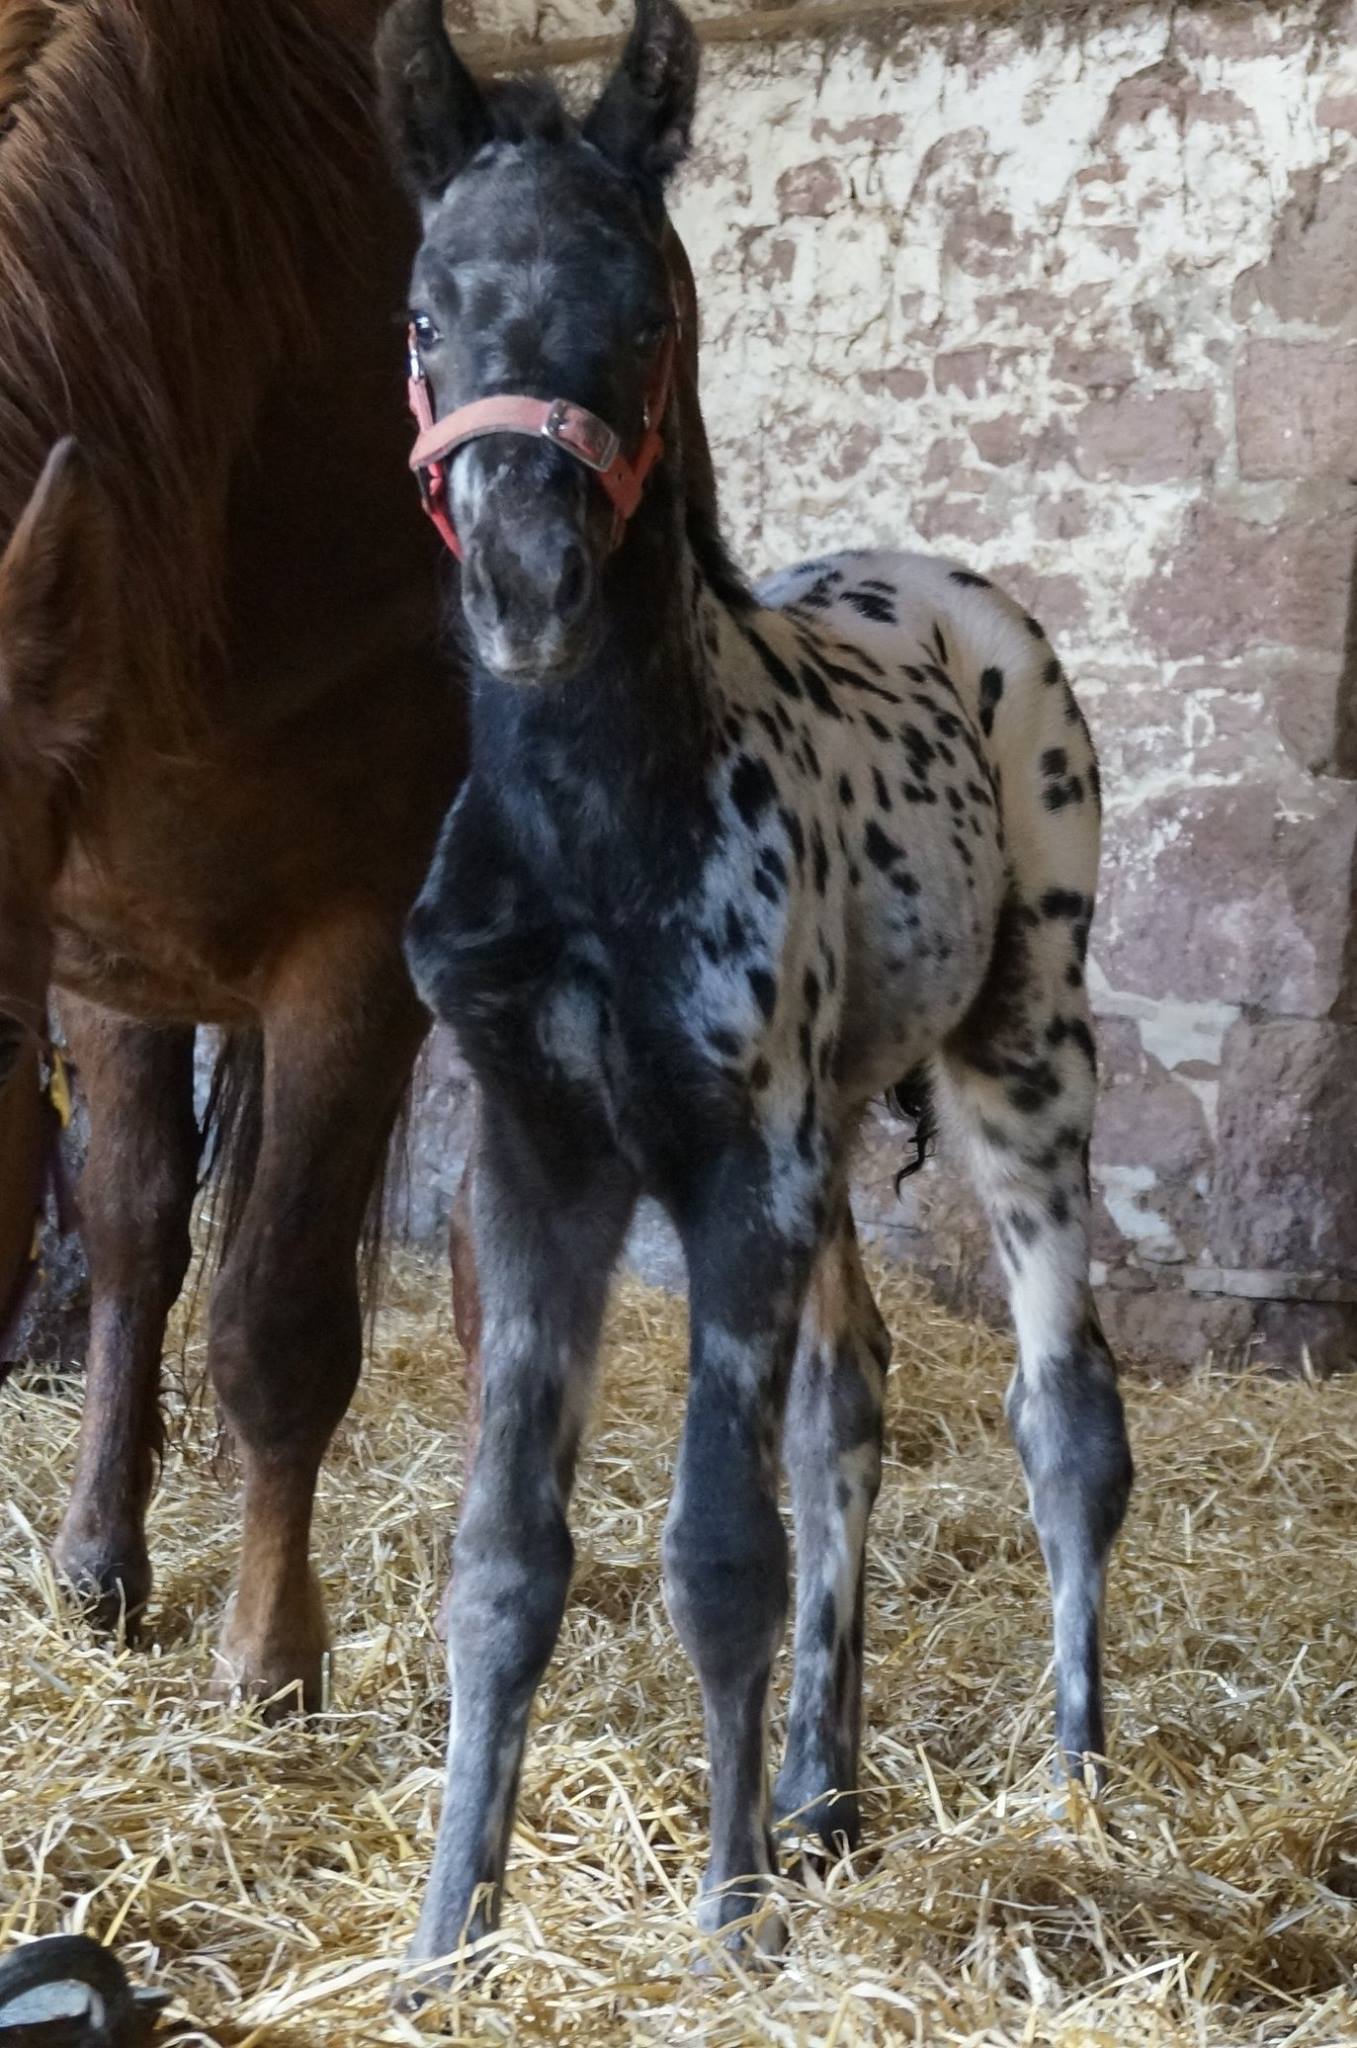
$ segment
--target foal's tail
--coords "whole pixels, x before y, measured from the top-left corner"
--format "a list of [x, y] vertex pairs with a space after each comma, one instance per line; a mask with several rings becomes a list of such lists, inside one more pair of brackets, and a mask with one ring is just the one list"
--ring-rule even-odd
[[927, 1063], [920, 1063], [886, 1092], [887, 1108], [899, 1119], [913, 1124], [913, 1156], [907, 1160], [896, 1176], [895, 1187], [898, 1195], [902, 1182], [920, 1170], [933, 1150], [937, 1133], [937, 1121], [931, 1070]]

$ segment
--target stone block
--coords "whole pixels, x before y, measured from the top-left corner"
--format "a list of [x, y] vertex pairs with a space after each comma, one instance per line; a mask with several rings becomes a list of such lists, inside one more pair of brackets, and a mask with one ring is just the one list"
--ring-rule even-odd
[[441, 1239], [445, 1234], [472, 1134], [474, 1101], [471, 1080], [447, 1029], [436, 1027], [417, 1064], [402, 1186], [394, 1192], [395, 1223], [399, 1234], [421, 1244]]
[[1201, 1297], [1167, 1285], [1147, 1291], [1128, 1291], [1104, 1287], [1096, 1291], [1103, 1328], [1115, 1355], [1123, 1365], [1148, 1367], [1158, 1372], [1193, 1371], [1209, 1364], [1227, 1368], [1244, 1362], [1255, 1326], [1251, 1304], [1219, 1297]]
[[1351, 332], [1357, 324], [1357, 166], [1331, 173], [1315, 166], [1293, 172], [1288, 199], [1279, 213], [1269, 258], [1240, 274], [1233, 295], [1234, 317], [1246, 323], [1261, 306], [1284, 322]]
[[1224, 444], [1215, 420], [1215, 399], [1207, 389], [1149, 391], [1130, 389], [1091, 400], [1074, 421], [1074, 462], [1080, 474], [1091, 480], [1141, 485], [1184, 480], [1207, 472]]
[[1214, 1070], [1194, 1061], [1183, 1071], [1166, 1067], [1146, 1049], [1136, 1024], [1128, 1019], [1098, 1019], [1101, 1080], [1092, 1151], [1092, 1175], [1095, 1193], [1095, 1254], [1113, 1262], [1130, 1250], [1157, 1266], [1197, 1258], [1206, 1247], [1209, 1210], [1205, 1192], [1214, 1163], [1214, 1144], [1203, 1101], [1191, 1084], [1214, 1081]]
[[1357, 437], [1357, 342], [1289, 342], [1257, 338], [1249, 343], [1236, 377], [1236, 417], [1240, 473], [1244, 478], [1260, 480], [1327, 478], [1347, 481], [1352, 475]]
[[1352, 521], [1340, 504], [1316, 513], [1298, 506], [1288, 516], [1259, 523], [1240, 517], [1218, 502], [1204, 500], [1189, 507], [1180, 533], [1162, 546], [1153, 573], [1130, 595], [1130, 618], [1147, 651], [1168, 659], [1235, 658], [1268, 645], [1335, 656], [1343, 648], [1352, 557]]
[[839, 166], [830, 157], [820, 157], [784, 170], [777, 179], [775, 188], [780, 214], [784, 216], [826, 217], [843, 204], [847, 193]]
[[1290, 1375], [1325, 1376], [1357, 1370], [1357, 1306], [1319, 1302], [1261, 1301], [1253, 1306], [1254, 1329], [1250, 1350], [1251, 1361], [1265, 1368]]
[[1357, 1276], [1357, 1026], [1288, 1018], [1270, 1022], [1238, 1021], [1225, 1040], [1218, 1110], [1217, 1159], [1210, 1228], [1212, 1255], [1224, 1267]]
[[1351, 900], [1357, 843], [1357, 791], [1344, 784], [1302, 785], [1298, 779], [1282, 793], [1265, 783], [1197, 787], [1144, 798], [1127, 816], [1108, 818], [1094, 951], [1111, 985], [1156, 998], [1251, 1005], [1268, 1012], [1322, 1018], [1349, 1001]]

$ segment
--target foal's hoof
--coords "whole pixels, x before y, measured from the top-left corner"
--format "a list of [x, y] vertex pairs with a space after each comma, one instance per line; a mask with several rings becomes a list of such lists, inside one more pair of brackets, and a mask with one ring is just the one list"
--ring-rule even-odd
[[1107, 1789], [1107, 1762], [1104, 1756], [1090, 1752], [1079, 1754], [1058, 1749], [1054, 1761], [1053, 1776], [1058, 1794], [1077, 1808], [1080, 1801], [1097, 1805], [1102, 1799]]
[[476, 1910], [467, 1924], [461, 1939], [444, 1946], [437, 1936], [426, 1936], [422, 1927], [416, 1932], [403, 1959], [390, 2000], [393, 2010], [409, 2013], [418, 2011], [433, 1997], [459, 1983], [474, 1982], [484, 1977], [497, 1949], [497, 1928], [488, 1913]]
[[731, 1890], [708, 1893], [700, 1900], [697, 1911], [698, 1927], [716, 1946], [705, 1946], [694, 1953], [691, 1963], [692, 1974], [703, 1977], [714, 1975], [722, 1969], [726, 1956], [744, 1965], [769, 1966], [781, 1956], [790, 1938], [786, 1919], [770, 1897], [751, 1897], [748, 1891]]
[[128, 1641], [134, 1641], [152, 1589], [152, 1573], [145, 1546], [134, 1540], [118, 1541], [69, 1533], [63, 1528], [52, 1550], [52, 1562], [63, 1585], [96, 1632], [115, 1635], [122, 1631]]
[[216, 1650], [212, 1693], [221, 1700], [242, 1698], [259, 1703], [266, 1720], [275, 1721], [299, 1712], [308, 1714], [321, 1711], [327, 1703], [330, 1643], [318, 1585], [312, 1576], [302, 1614], [271, 1617], [267, 1627], [252, 1626], [242, 1613], [238, 1594], [231, 1597]]
[[814, 1838], [828, 1855], [836, 1857], [856, 1850], [862, 1837], [861, 1801], [856, 1791], [836, 1791], [823, 1773], [807, 1774], [784, 1769], [776, 1783], [773, 1799], [774, 1822], [782, 1839], [805, 1841]]

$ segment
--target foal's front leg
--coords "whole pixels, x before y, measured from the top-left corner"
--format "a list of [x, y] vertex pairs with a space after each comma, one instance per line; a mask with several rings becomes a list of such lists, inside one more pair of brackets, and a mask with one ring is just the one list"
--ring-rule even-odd
[[[779, 1438], [796, 1335], [813, 1254], [813, 1234], [807, 1220], [813, 1191], [796, 1187], [806, 1174], [733, 1154], [708, 1176], [683, 1222], [691, 1286], [690, 1388], [675, 1485], [663, 1540], [664, 1589], [669, 1612], [701, 1683], [710, 1766], [711, 1856], [698, 1915], [702, 1929], [713, 1934], [759, 1909], [775, 1868], [765, 1758], [765, 1713], [770, 1670], [782, 1636], [787, 1603], [787, 1541], [778, 1506]], [[758, 1947], [772, 1953], [786, 1941], [782, 1920], [769, 1914], [756, 1932]]]
[[487, 1094], [469, 1203], [480, 1293], [481, 1377], [480, 1430], [454, 1547], [452, 1579], [444, 1604], [452, 1701], [445, 1798], [431, 1879], [409, 1958], [421, 1961], [453, 1956], [493, 1931], [499, 1919], [505, 1866], [532, 1699], [556, 1643], [574, 1556], [565, 1516], [587, 1407], [608, 1281], [635, 1198], [634, 1178], [586, 1125], [564, 1129], [549, 1105], [537, 1104], [535, 1127]]

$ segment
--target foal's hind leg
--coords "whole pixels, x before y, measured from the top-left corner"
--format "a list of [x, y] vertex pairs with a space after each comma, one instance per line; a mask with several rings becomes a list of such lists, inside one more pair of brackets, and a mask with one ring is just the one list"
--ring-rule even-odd
[[425, 1024], [389, 931], [355, 919], [351, 925], [319, 929], [293, 951], [275, 980], [264, 1008], [265, 1074], [261, 1140], [251, 1188], [212, 1297], [209, 1370], [243, 1465], [244, 1523], [240, 1572], [218, 1650], [223, 1680], [263, 1699], [299, 1687], [304, 1706], [319, 1704], [328, 1638], [321, 1595], [308, 1561], [311, 1518], [320, 1462], [356, 1386], [363, 1342], [356, 1254], [365, 1211]]
[[860, 1831], [859, 1773], [864, 1637], [863, 1569], [868, 1522], [880, 1483], [883, 1390], [891, 1343], [863, 1272], [853, 1222], [845, 1197], [837, 1224], [818, 1257], [804, 1309], [785, 1422], [783, 1456], [790, 1476], [796, 1532], [796, 1634], [786, 1757], [774, 1791], [774, 1815], [820, 1835], [828, 1848], [840, 1839], [855, 1847]]
[[151, 1579], [144, 1525], [160, 1443], [159, 1373], [166, 1318], [181, 1289], [190, 1258], [190, 1221], [200, 1144], [193, 1103], [193, 1030], [133, 1024], [91, 1005], [64, 996], [61, 1014], [90, 1108], [90, 1143], [79, 1192], [82, 1235], [91, 1277], [92, 1299], [84, 1404], [73, 1492], [53, 1552], [58, 1569], [105, 1627], [135, 1616], [149, 1597]]
[[1015, 904], [1007, 911], [988, 988], [941, 1063], [950, 1110], [968, 1138], [977, 1185], [989, 1214], [1007, 1281], [1020, 1356], [1006, 1402], [1009, 1421], [1025, 1470], [1032, 1512], [1048, 1571], [1053, 1599], [1058, 1757], [1064, 1768], [1082, 1777], [1085, 1758], [1106, 1755], [1100, 1662], [1101, 1609], [1107, 1558], [1125, 1513], [1133, 1474], [1115, 1367], [1100, 1327], [1089, 1284], [1089, 1193], [1087, 1153], [1095, 1099], [1095, 1054], [1083, 981], [1080, 923], [1061, 914], [1058, 896], [1043, 914]]

